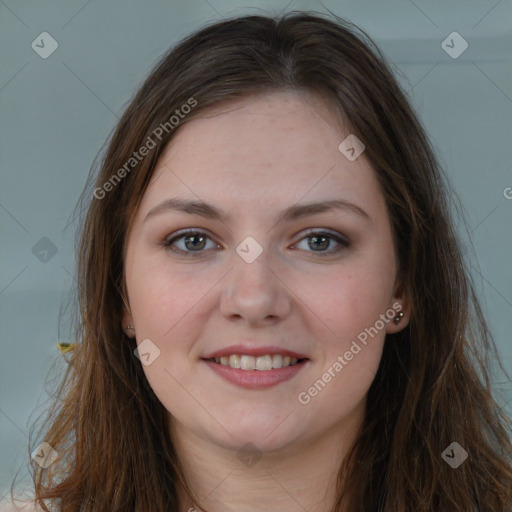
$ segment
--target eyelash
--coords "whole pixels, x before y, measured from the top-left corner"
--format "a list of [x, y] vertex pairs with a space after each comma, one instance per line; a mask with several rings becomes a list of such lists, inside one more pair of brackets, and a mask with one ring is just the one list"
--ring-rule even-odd
[[[202, 256], [205, 251], [185, 251], [172, 246], [177, 241], [183, 238], [196, 235], [202, 235], [211, 240], [211, 239], [205, 232], [191, 229], [184, 232], [179, 233], [175, 236], [169, 239], [164, 240], [162, 245], [171, 252], [186, 256], [198, 257]], [[313, 236], [323, 236], [329, 239], [334, 240], [339, 243], [339, 246], [333, 250], [329, 251], [322, 251], [318, 252], [314, 251], [306, 251], [311, 252], [321, 257], [326, 257], [340, 252], [349, 247], [350, 243], [346, 240], [329, 232], [318, 230], [320, 231], [310, 230], [299, 241], [309, 238], [313, 238]]]

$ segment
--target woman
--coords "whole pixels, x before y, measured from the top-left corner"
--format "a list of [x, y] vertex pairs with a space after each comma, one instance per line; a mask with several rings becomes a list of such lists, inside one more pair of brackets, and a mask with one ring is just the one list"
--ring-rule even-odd
[[460, 256], [440, 170], [424, 132], [380, 52], [368, 36], [346, 21], [299, 13], [275, 19], [252, 15], [212, 24], [185, 39], [159, 62], [129, 105], [112, 136], [98, 176], [83, 197], [88, 210], [80, 235], [78, 279], [81, 320], [77, 332], [79, 340], [44, 434], [46, 456], [54, 450], [58, 456], [45, 470], [34, 461], [36, 498], [61, 511], [323, 511], [379, 512], [430, 511], [511, 511], [512, 501], [510, 423], [491, 395], [486, 358], [494, 346]]

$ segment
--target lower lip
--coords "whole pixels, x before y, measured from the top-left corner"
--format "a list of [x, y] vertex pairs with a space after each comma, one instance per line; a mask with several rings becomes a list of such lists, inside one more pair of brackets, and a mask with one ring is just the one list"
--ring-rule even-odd
[[291, 379], [307, 364], [308, 360], [305, 360], [293, 366], [284, 367], [270, 370], [245, 370], [233, 368], [207, 360], [203, 360], [212, 370], [227, 381], [240, 387], [248, 389], [263, 389], [271, 387]]

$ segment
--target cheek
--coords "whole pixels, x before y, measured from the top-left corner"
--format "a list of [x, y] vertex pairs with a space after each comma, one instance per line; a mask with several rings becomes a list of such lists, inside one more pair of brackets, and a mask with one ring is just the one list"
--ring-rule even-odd
[[388, 307], [392, 294], [394, 278], [394, 272], [389, 269], [361, 262], [357, 264], [341, 265], [322, 276], [319, 272], [314, 276], [297, 282], [298, 293], [304, 305], [320, 320], [327, 333], [338, 339], [345, 339], [355, 336], [364, 329], [371, 326]]
[[129, 289], [133, 316], [136, 327], [138, 345], [149, 339], [159, 350], [158, 355], [150, 365], [143, 365], [143, 370], [150, 386], [160, 401], [168, 411], [180, 417], [180, 411], [187, 416], [194, 407], [186, 390], [192, 388], [196, 375], [191, 372], [190, 359], [194, 341], [199, 337], [202, 324], [198, 319], [198, 313], [201, 309], [200, 304], [204, 304], [205, 297], [215, 282], [212, 276], [199, 279], [190, 274], [191, 271], [179, 272], [167, 262], [159, 262], [150, 265], [139, 265], [131, 278]]
[[339, 272], [326, 281], [330, 291], [312, 298], [311, 304], [316, 307], [315, 312], [322, 320], [320, 330], [312, 330], [317, 340], [321, 340], [316, 367], [302, 389], [302, 394], [299, 398], [300, 404], [311, 403], [311, 408], [307, 410], [314, 422], [333, 421], [348, 417], [363, 400], [374, 379], [380, 363], [385, 339], [385, 325], [379, 318], [386, 311], [390, 290], [391, 277], [375, 272], [371, 272], [366, 268], [357, 269], [353, 266], [349, 272]]
[[[365, 346], [357, 342], [361, 350], [348, 362], [344, 352], [340, 351], [341, 359], [335, 358], [326, 367], [326, 372], [320, 377], [321, 381], [329, 380], [324, 389], [317, 394], [323, 393], [324, 397], [319, 400], [318, 407], [324, 410], [326, 415], [332, 414], [331, 409], [334, 405], [339, 417], [346, 417], [359, 404], [363, 401], [375, 377], [380, 363], [383, 345], [383, 340], [374, 339], [371, 343]], [[317, 379], [315, 389], [320, 387]]]
[[202, 301], [218, 280], [218, 276], [208, 272], [202, 272], [200, 279], [192, 266], [184, 265], [179, 269], [165, 261], [160, 261], [150, 266], [141, 262], [132, 268], [136, 270], [131, 277], [129, 284], [130, 301], [135, 322], [137, 326], [137, 332], [141, 332], [145, 337], [153, 336], [157, 339], [165, 340], [173, 332], [177, 330], [187, 317], [193, 316], [197, 309], [194, 310]]

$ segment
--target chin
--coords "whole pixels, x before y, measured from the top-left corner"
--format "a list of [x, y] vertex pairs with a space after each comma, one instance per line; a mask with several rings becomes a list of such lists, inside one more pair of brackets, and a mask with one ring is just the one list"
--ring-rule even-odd
[[295, 439], [292, 439], [285, 431], [280, 434], [273, 437], [267, 437], [267, 434], [261, 432], [254, 429], [249, 429], [243, 432], [237, 432], [232, 439], [230, 436], [219, 439], [213, 439], [212, 441], [225, 449], [234, 451], [237, 455], [246, 452], [250, 452], [253, 450], [257, 453], [281, 452], [289, 447], [294, 443]]
[[294, 421], [290, 421], [292, 414], [289, 419], [285, 419], [289, 412], [280, 417], [272, 416], [266, 417], [260, 414], [248, 415], [239, 422], [230, 422], [227, 430], [231, 433], [233, 437], [229, 436], [222, 428], [220, 433], [221, 438], [216, 441], [228, 448], [234, 450], [239, 450], [248, 443], [250, 443], [257, 447], [261, 452], [266, 452], [283, 449], [292, 443], [298, 440], [301, 435], [301, 431], [304, 426], [294, 418]]

